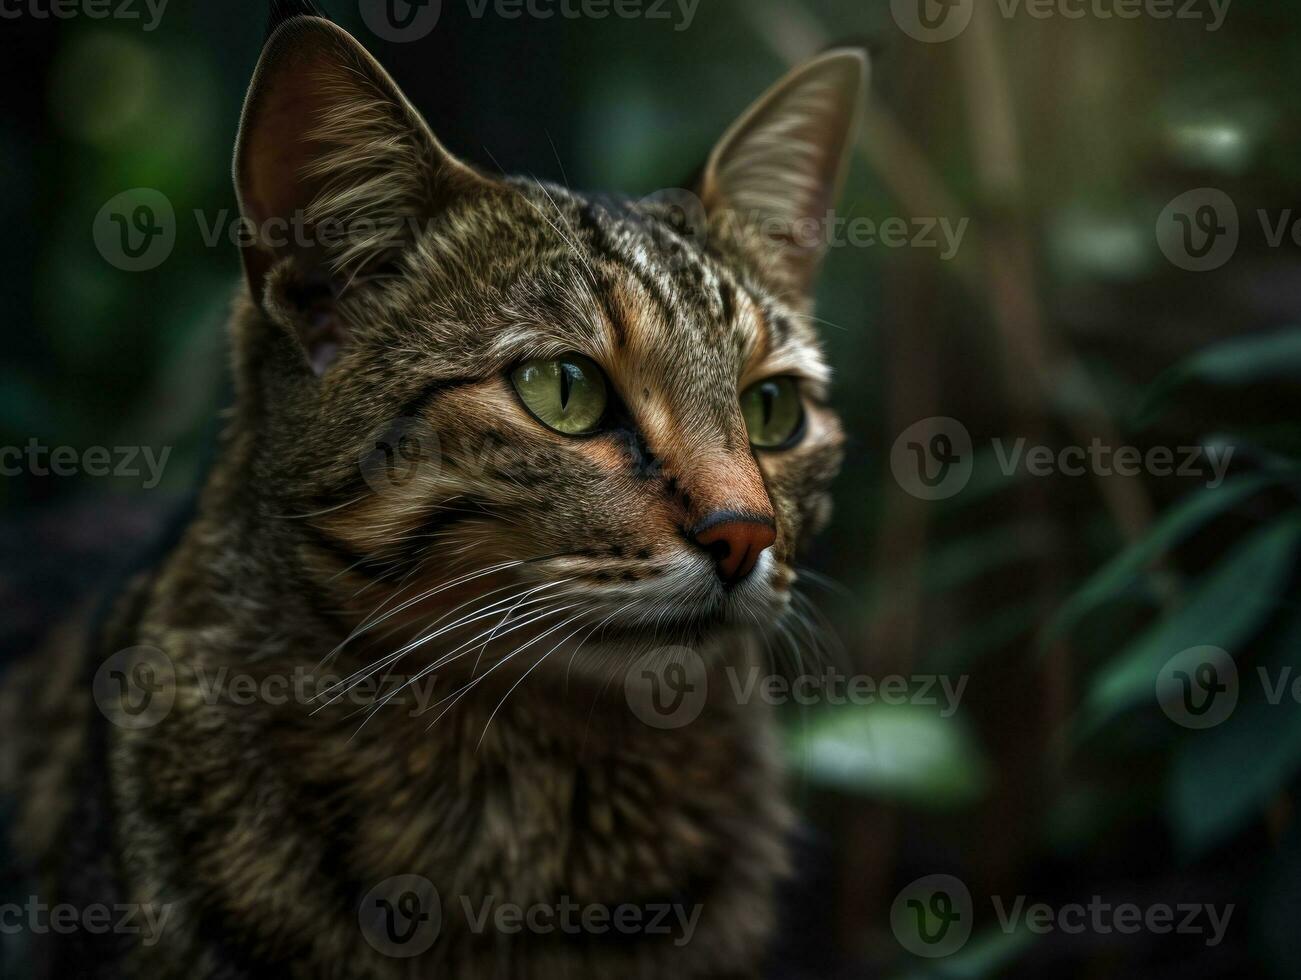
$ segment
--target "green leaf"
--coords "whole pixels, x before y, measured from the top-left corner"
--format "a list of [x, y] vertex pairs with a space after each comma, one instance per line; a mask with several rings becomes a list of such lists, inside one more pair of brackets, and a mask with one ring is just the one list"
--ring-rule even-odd
[[1023, 926], [1010, 931], [990, 930], [973, 937], [961, 951], [905, 975], [905, 980], [981, 980], [1004, 975], [1008, 969], [1039, 937]]
[[1294, 329], [1278, 333], [1243, 337], [1217, 344], [1190, 357], [1166, 371], [1154, 382], [1135, 413], [1133, 425], [1141, 429], [1152, 423], [1164, 411], [1172, 394], [1191, 381], [1223, 386], [1231, 386], [1271, 380], [1301, 377], [1301, 330]]
[[941, 717], [936, 707], [875, 703], [826, 710], [810, 718], [804, 728], [792, 734], [788, 746], [794, 766], [802, 768], [808, 779], [821, 785], [858, 794], [940, 807], [963, 805], [981, 797], [987, 788], [989, 767], [968, 729], [957, 717]]
[[1238, 706], [1233, 715], [1219, 726], [1195, 733], [1180, 746], [1173, 765], [1170, 790], [1170, 813], [1180, 846], [1192, 857], [1225, 839], [1262, 810], [1274, 796], [1286, 789], [1301, 766], [1301, 711], [1291, 694], [1301, 675], [1301, 615], [1297, 615], [1283, 632], [1273, 655], [1242, 679], [1242, 688], [1254, 696]]
[[1207, 446], [1232, 447], [1237, 458], [1250, 461], [1256, 468], [1278, 470], [1295, 469], [1301, 461], [1301, 428], [1294, 419], [1288, 418], [1268, 424], [1238, 428], [1232, 432], [1215, 435], [1204, 441]]
[[1154, 696], [1158, 674], [1169, 658], [1192, 647], [1214, 646], [1233, 651], [1250, 639], [1283, 597], [1301, 542], [1301, 519], [1294, 515], [1259, 529], [1203, 576], [1181, 607], [1161, 619], [1097, 673], [1086, 696], [1078, 734], [1087, 736], [1120, 712]]
[[1157, 558], [1210, 520], [1263, 490], [1293, 476], [1295, 471], [1270, 472], [1249, 475], [1229, 481], [1214, 489], [1204, 489], [1191, 495], [1164, 514], [1145, 538], [1128, 547], [1091, 576], [1062, 606], [1046, 627], [1042, 637], [1043, 647], [1065, 634], [1086, 615], [1105, 602], [1118, 597], [1134, 587], [1137, 581]]

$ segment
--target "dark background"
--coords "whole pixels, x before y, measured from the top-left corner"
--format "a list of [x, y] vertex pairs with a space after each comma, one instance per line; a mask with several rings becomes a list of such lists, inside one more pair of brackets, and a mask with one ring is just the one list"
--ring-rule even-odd
[[[846, 217], [971, 220], [956, 257], [944, 262], [934, 248], [838, 245], [829, 256], [818, 306], [851, 444], [832, 528], [808, 557], [804, 591], [823, 619], [800, 653], [879, 680], [898, 673], [967, 682], [953, 716], [921, 703], [798, 707], [787, 711], [795, 790], [807, 816], [778, 975], [794, 977], [1225, 977], [1301, 975], [1293, 940], [1301, 910], [1301, 841], [1294, 804], [1301, 753], [1301, 707], [1290, 694], [1271, 705], [1257, 673], [1289, 678], [1301, 659], [1297, 582], [1301, 377], [1301, 250], [1290, 236], [1272, 247], [1256, 212], [1276, 223], [1298, 205], [1301, 9], [1283, 0], [1235, 0], [1216, 32], [1204, 20], [1083, 16], [1005, 16], [988, 0], [957, 40], [923, 44], [899, 29], [885, 0], [703, 0], [688, 30], [671, 20], [472, 17], [464, 0], [445, 0], [438, 27], [416, 43], [390, 43], [366, 29], [354, 0], [326, 5], [391, 71], [448, 147], [484, 167], [637, 196], [684, 182], [732, 118], [790, 65], [839, 40], [872, 48], [872, 100], [840, 210]], [[0, 476], [0, 643], [15, 654], [150, 540], [194, 491], [227, 393], [224, 317], [240, 273], [236, 248], [205, 245], [193, 214], [235, 216], [229, 164], [239, 109], [265, 30], [262, 3], [170, 0], [155, 31], [129, 19], [39, 18], [26, 0], [0, 24], [4, 111], [0, 118], [0, 317], [0, 446], [172, 446], [162, 483], [146, 490], [140, 477]], [[1235, 905], [1225, 942], [1211, 948], [1204, 935], [1003, 929], [990, 901], [1077, 902]], [[1199, 477], [1004, 473], [991, 441], [1020, 438], [1049, 447], [1234, 447], [1228, 480], [1215, 488]], [[176, 247], [155, 270], [126, 273], [104, 260], [91, 237], [96, 214], [117, 193], [140, 187], [160, 190], [176, 209]], [[956, 876], [974, 896], [973, 939], [947, 958], [914, 958], [891, 926], [891, 905], [910, 882], [933, 873]], [[1237, 664], [1240, 702], [1229, 718], [1203, 731], [1179, 725], [1159, 702], [1157, 681], [1171, 657], [1202, 646], [1222, 647]], [[1198, 187], [1222, 190], [1237, 206], [1242, 236], [1230, 261], [1196, 273], [1166, 258], [1160, 214], [1173, 199]], [[916, 421], [954, 418], [972, 439], [970, 483], [945, 500], [920, 500], [891, 468], [891, 446]]]

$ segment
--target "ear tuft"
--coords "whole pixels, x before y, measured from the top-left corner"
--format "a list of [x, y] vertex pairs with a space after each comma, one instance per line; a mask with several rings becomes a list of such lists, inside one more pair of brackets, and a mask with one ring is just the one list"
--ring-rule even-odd
[[313, 0], [271, 0], [266, 35], [267, 39], [285, 22], [297, 17], [316, 17], [326, 20], [330, 19], [317, 5]]
[[868, 62], [867, 51], [856, 48], [839, 48], [826, 52], [789, 73], [753, 105], [726, 133], [709, 156], [699, 192], [716, 234], [739, 236], [739, 244], [767, 272], [778, 290], [798, 299], [808, 295], [827, 244], [826, 218], [837, 200], [865, 96]]

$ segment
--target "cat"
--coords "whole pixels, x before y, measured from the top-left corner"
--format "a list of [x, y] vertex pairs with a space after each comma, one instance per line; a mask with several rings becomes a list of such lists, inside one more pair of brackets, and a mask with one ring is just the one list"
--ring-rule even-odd
[[788, 74], [724, 133], [691, 189], [634, 201], [485, 173], [451, 155], [364, 46], [308, 3], [280, 3], [250, 87], [235, 148], [235, 190], [249, 231], [231, 322], [235, 399], [195, 516], [167, 556], [134, 578], [82, 643], [72, 628], [6, 685], [0, 782], [19, 802], [14, 839], [47, 902], [137, 910], [141, 928], [49, 936], [48, 975], [170, 977], [757, 977], [762, 971], [792, 824], [770, 709], [731, 697], [722, 670], [767, 663], [763, 642], [790, 609], [796, 547], [826, 523], [844, 436], [828, 400], [829, 371], [811, 322], [812, 286], [826, 245], [815, 229], [834, 204], [866, 88], [866, 53], [834, 48]]

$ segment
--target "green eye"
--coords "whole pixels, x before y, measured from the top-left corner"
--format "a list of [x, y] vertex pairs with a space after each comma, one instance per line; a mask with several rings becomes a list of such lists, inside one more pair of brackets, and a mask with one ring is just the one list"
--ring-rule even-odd
[[796, 381], [787, 377], [777, 377], [762, 381], [748, 388], [741, 396], [741, 407], [752, 445], [759, 448], [781, 448], [793, 443], [801, 433], [804, 419], [803, 405]]
[[567, 435], [578, 435], [592, 431], [602, 419], [608, 402], [607, 386], [602, 372], [592, 361], [579, 355], [568, 355], [554, 360], [534, 360], [523, 363], [512, 372], [511, 379], [519, 395], [531, 413], [548, 427]]

